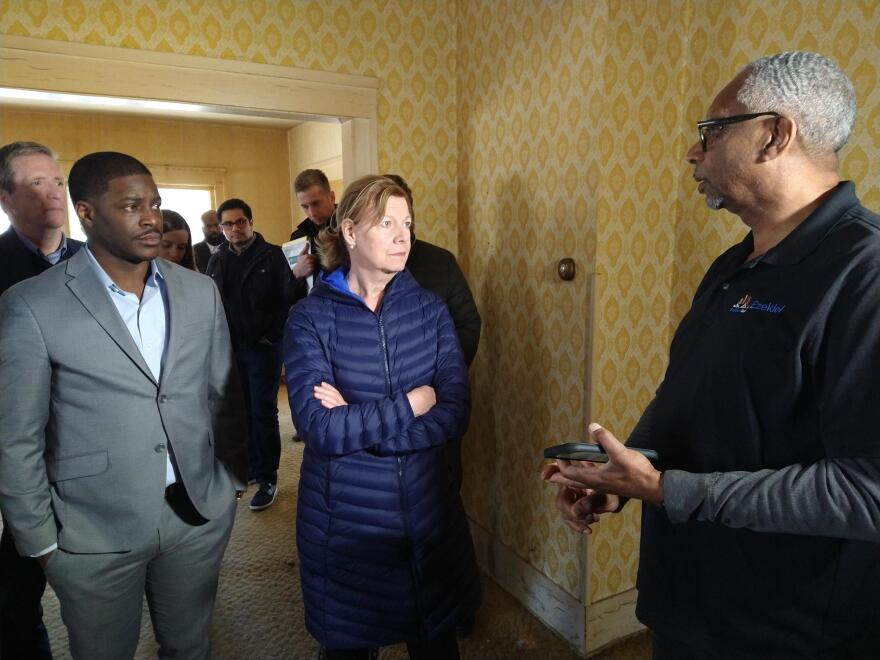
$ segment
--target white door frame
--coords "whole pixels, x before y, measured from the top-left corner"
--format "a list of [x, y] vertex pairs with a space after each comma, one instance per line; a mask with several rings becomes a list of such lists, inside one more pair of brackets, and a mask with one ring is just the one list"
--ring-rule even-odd
[[371, 77], [202, 57], [4, 35], [0, 51], [0, 86], [32, 90], [199, 104], [206, 113], [263, 117], [284, 117], [340, 123], [343, 143], [343, 172], [346, 185], [360, 176], [378, 173], [377, 104], [378, 79]]

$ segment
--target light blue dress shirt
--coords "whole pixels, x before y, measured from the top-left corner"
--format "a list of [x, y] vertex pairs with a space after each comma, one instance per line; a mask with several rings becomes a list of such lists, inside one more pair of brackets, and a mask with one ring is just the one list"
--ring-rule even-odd
[[[125, 291], [118, 287], [100, 265], [86, 245], [86, 251], [96, 274], [103, 285], [156, 381], [160, 380], [170, 328], [168, 321], [170, 314], [165, 281], [158, 269], [155, 260], [151, 260], [149, 274], [146, 280], [143, 295], [140, 300], [134, 293]], [[174, 484], [177, 480], [172, 461], [170, 443], [169, 453], [166, 457], [166, 486]]]
[[59, 262], [67, 251], [67, 237], [62, 234], [62, 239], [58, 248], [54, 251], [48, 254], [44, 254], [33, 242], [21, 233], [13, 226], [13, 230], [25, 246], [33, 253], [43, 258], [51, 264], [54, 265]]

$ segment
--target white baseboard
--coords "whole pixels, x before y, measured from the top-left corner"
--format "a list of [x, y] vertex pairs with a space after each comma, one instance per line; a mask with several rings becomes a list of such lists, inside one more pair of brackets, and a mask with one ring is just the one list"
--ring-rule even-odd
[[570, 644], [578, 655], [585, 657], [616, 641], [641, 630], [643, 626], [634, 617], [636, 589], [605, 599], [588, 607], [495, 539], [482, 526], [470, 521], [477, 559], [480, 568], [520, 602], [523, 606], [552, 630]]
[[610, 645], [644, 629], [644, 625], [636, 619], [635, 610], [637, 595], [637, 590], [634, 588], [594, 603], [587, 607], [587, 639], [586, 644], [589, 656]]

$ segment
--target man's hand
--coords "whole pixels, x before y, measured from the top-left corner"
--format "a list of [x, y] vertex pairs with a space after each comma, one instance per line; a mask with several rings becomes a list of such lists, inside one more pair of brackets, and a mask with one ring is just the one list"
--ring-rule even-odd
[[[588, 534], [592, 532], [591, 525], [598, 522], [601, 514], [617, 511], [620, 505], [620, 498], [616, 495], [603, 493], [589, 489], [576, 488], [560, 485], [556, 500], [561, 516], [566, 525], [576, 532]], [[559, 472], [559, 467], [554, 464], [544, 466], [541, 477], [546, 481], [552, 481], [551, 477]]]
[[328, 383], [323, 382], [318, 386], [314, 387], [314, 397], [319, 400], [324, 407], [330, 409], [340, 406], [348, 405], [345, 400], [337, 389]]
[[309, 246], [307, 242], [303, 247], [294, 265], [291, 270], [295, 278], [299, 279], [311, 275], [315, 272], [318, 263], [316, 255], [308, 254]]
[[35, 558], [42, 568], [45, 569], [47, 565], [50, 560], [54, 555], [57, 550], [53, 550], [45, 554]]
[[637, 452], [628, 449], [609, 432], [598, 424], [594, 423], [589, 426], [591, 439], [601, 445], [605, 452], [609, 457], [609, 461], [601, 467], [589, 462], [557, 460], [558, 471], [548, 475], [548, 481], [571, 488], [590, 490], [638, 499], [657, 505], [663, 504], [662, 473], [656, 470], [647, 458]]
[[418, 417], [428, 412], [436, 403], [436, 393], [433, 387], [427, 386], [419, 386], [406, 394], [413, 412], [414, 416]]

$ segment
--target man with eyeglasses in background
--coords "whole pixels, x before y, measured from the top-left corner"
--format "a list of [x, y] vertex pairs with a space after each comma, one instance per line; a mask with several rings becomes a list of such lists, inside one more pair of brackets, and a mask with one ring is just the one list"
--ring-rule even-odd
[[232, 198], [223, 202], [217, 209], [220, 225], [227, 242], [211, 258], [205, 273], [213, 278], [221, 293], [225, 306], [240, 379], [244, 390], [249, 430], [248, 449], [252, 482], [258, 483], [258, 489], [250, 503], [250, 510], [259, 511], [270, 507], [278, 496], [277, 476], [280, 459], [280, 437], [277, 402], [281, 371], [280, 343], [287, 314], [293, 300], [294, 278], [280, 247], [269, 243], [255, 230], [251, 207], [244, 200]]
[[686, 157], [709, 207], [735, 213], [751, 231], [743, 241], [723, 253], [708, 270], [673, 340], [665, 378], [628, 441], [660, 452], [658, 468], [597, 424], [590, 424], [591, 437], [611, 456], [606, 465], [563, 461], [544, 467], [543, 478], [560, 485], [557, 501], [565, 523], [585, 534], [602, 513], [618, 511], [629, 497], [644, 501], [636, 615], [654, 634], [654, 658], [876, 658], [880, 637], [880, 393], [880, 217], [859, 204], [852, 181], [840, 181], [838, 154], [849, 138], [857, 112], [853, 84], [835, 63], [815, 53], [789, 52], [759, 59], [745, 67], [716, 97]]

